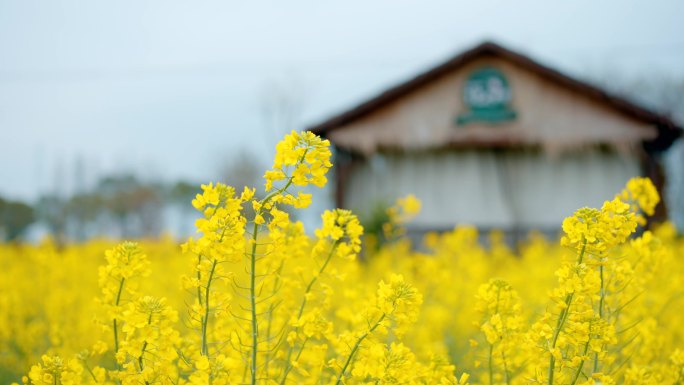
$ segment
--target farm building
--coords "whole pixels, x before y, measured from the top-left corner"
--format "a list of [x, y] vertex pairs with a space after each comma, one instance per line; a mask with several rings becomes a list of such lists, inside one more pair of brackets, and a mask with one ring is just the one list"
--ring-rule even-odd
[[[458, 55], [446, 62], [355, 107], [309, 129], [329, 139], [336, 150], [335, 200], [338, 207], [354, 208], [362, 216], [378, 204], [391, 202], [397, 197], [412, 193], [423, 201], [423, 210], [409, 229], [418, 232], [449, 229], [458, 224], [472, 224], [483, 230], [498, 228], [517, 236], [532, 229], [556, 233], [564, 218], [581, 206], [599, 206], [621, 189], [631, 176], [650, 176], [662, 193], [665, 183], [659, 158], [681, 134], [682, 129], [666, 117], [609, 94], [594, 86], [572, 78], [520, 54], [493, 43], [485, 43]], [[663, 219], [667, 210], [661, 204], [656, 215]]]

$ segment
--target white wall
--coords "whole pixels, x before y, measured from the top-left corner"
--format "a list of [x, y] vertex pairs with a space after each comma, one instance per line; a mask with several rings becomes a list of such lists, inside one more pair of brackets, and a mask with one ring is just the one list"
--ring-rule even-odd
[[552, 156], [541, 151], [519, 150], [502, 152], [470, 150], [395, 154], [376, 154], [366, 163], [356, 168], [350, 177], [345, 192], [345, 205], [356, 210], [361, 216], [377, 202], [391, 202], [397, 197], [413, 193], [423, 202], [423, 211], [412, 224], [417, 228], [445, 229], [460, 223], [474, 224], [480, 227], [560, 229], [561, 221], [582, 206], [599, 206], [619, 192], [629, 178], [641, 174], [636, 156], [597, 149]]

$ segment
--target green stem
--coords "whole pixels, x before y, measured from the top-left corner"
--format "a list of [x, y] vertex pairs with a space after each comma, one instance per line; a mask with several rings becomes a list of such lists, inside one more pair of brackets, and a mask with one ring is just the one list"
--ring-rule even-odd
[[386, 313], [383, 313], [376, 323], [366, 332], [358, 338], [349, 355], [342, 369], [337, 377], [336, 381], [336, 385], [340, 385], [342, 382], [342, 378], [346, 371], [350, 363], [354, 357], [359, 347], [365, 338], [369, 335], [379, 326], [386, 316]]
[[[257, 244], [258, 224], [255, 222], [253, 226], [251, 258], [250, 283], [250, 293], [251, 315], [252, 340], [251, 363], [251, 384], [256, 385], [257, 369], [258, 337], [257, 311], [256, 306], [256, 252]], [[260, 215], [261, 211], [260, 208], [258, 215]]]
[[[118, 353], [119, 346], [118, 341], [118, 332], [117, 319], [118, 318], [114, 317], [113, 322], [114, 340], [115, 350], [115, 354]], [[118, 291], [117, 296], [115, 302], [115, 307], [117, 307], [118, 308], [123, 290], [125, 279], [126, 278], [122, 278], [120, 282]]]
[[143, 359], [146, 348], [148, 344], [148, 342], [146, 341], [144, 341], [141, 352], [140, 356], [138, 358], [138, 362], [140, 370], [141, 373], [144, 369], [144, 363]]
[[[584, 358], [580, 363], [574, 377], [572, 382], [571, 385], [575, 385], [578, 380], [580, 375], [582, 372], [583, 366], [585, 362]], [[585, 344], [584, 351], [583, 355], [586, 355], [588, 351], [589, 344], [591, 339], [591, 335]]]
[[504, 368], [504, 371], [505, 381], [507, 385], [510, 385], [510, 377], [507, 365], [505, 354], [503, 348], [501, 353], [502, 355], [502, 360]]
[[[202, 305], [201, 291], [201, 287], [199, 285], [197, 288], [197, 297], [200, 305]], [[198, 267], [197, 269], [197, 278], [198, 282], [201, 282], [201, 272], [199, 268]], [[202, 259], [202, 255], [200, 254], [198, 254], [198, 261], [197, 266], [199, 267], [201, 265]]]
[[87, 363], [87, 362], [85, 359], [81, 361], [83, 362], [84, 366], [92, 378], [95, 383], [98, 383], [97, 379], [95, 375], [92, 370]]
[[303, 313], [305, 306], [307, 302], [307, 295], [311, 290], [313, 286], [318, 279], [318, 277], [322, 274], [332, 258], [336, 249], [340, 242], [340, 240], [336, 240], [333, 245], [326, 259], [321, 267], [318, 272], [318, 274], [313, 277], [307, 286], [305, 291], [303, 300], [300, 306], [298, 313], [298, 320], [300, 319]]
[[300, 350], [295, 358], [295, 361], [298, 361], [302, 354], [304, 350], [304, 348], [309, 340], [308, 336], [303, 342], [302, 345], [302, 349], [300, 349]]
[[[599, 313], [599, 317], [603, 320], [603, 310], [605, 298], [604, 275], [604, 267], [602, 264], [599, 266], [600, 278], [600, 290]], [[594, 358], [593, 373], [598, 372], [599, 368], [599, 363], [598, 352], [594, 352]]]
[[[270, 303], [269, 307], [266, 331], [266, 341], [270, 341], [273, 318], [273, 313], [275, 310], [275, 303]], [[276, 269], [276, 276], [271, 294], [273, 297], [276, 294], [278, 287], [280, 279], [280, 275], [284, 266], [284, 260], [281, 260], [278, 269]], [[268, 374], [271, 358], [271, 354], [270, 347], [267, 347], [267, 350], [265, 360], [265, 366], [264, 371]]]
[[[494, 345], [490, 343], [489, 350], [488, 362], [489, 370], [489, 385], [493, 385], [493, 353]], [[498, 312], [500, 301], [501, 288], [499, 285], [497, 292], [497, 296], [495, 309], [494, 314], [498, 314]]]
[[[289, 373], [293, 368], [289, 360], [291, 356], [288, 356], [288, 365], [285, 370], [283, 378], [280, 383], [281, 385], [284, 384]], [[297, 355], [295, 358], [295, 361], [298, 361], [302, 354], [306, 345], [309, 340], [308, 336], [302, 343], [302, 346]]]
[[[142, 347], [141, 352], [138, 358], [138, 362], [140, 370], [141, 375], [144, 369], [144, 363], [143, 359], [146, 348], [148, 346], [148, 342], [146, 339], [143, 343]], [[152, 317], [152, 313], [150, 313], [148, 319], [148, 326], [151, 325]], [[145, 380], [145, 385], [149, 385], [148, 381]]]
[[[334, 243], [326, 259], [316, 275], [312, 278], [307, 287], [304, 294], [302, 302], [299, 309], [297, 318], [297, 322], [301, 319], [304, 309], [307, 303], [307, 295], [311, 290], [318, 278], [324, 271], [331, 259], [334, 254], [334, 252], [341, 241], [337, 239]], [[291, 370], [291, 358], [295, 348], [296, 343], [294, 343], [289, 348], [287, 357], [286, 362], [286, 367], [284, 371], [283, 377], [279, 384], [284, 385], [286, 381], [288, 375]], [[296, 333], [299, 329], [299, 325], [292, 330]], [[302, 347], [299, 354], [300, 354], [304, 347]]]
[[[250, 271], [250, 296], [251, 318], [252, 339], [251, 362], [251, 384], [254, 385], [257, 383], [257, 376], [258, 336], [258, 328], [256, 302], [256, 257], [258, 235], [259, 225], [254, 221], [251, 241], [252, 245], [250, 259], [251, 270]], [[274, 197], [286, 191], [293, 182], [293, 177], [289, 177], [288, 181], [283, 187], [272, 192], [259, 202], [260, 204], [255, 216], [261, 215], [266, 204]], [[305, 151], [298, 163], [302, 162], [306, 154]]]
[[493, 385], [493, 365], [492, 361], [493, 351], [493, 344], [490, 344], [489, 347], [488, 363], [489, 363], [488, 367], [489, 371], [489, 384], [492, 385]]
[[[214, 274], [216, 266], [218, 261], [214, 260], [212, 264], [205, 291], [205, 302], [204, 300], [205, 308], [205, 313], [202, 319], [202, 346], [201, 355], [209, 356], [208, 347], [207, 334], [209, 313], [210, 309], [209, 302], [210, 289]], [[201, 296], [200, 299], [201, 302]]]
[[[548, 378], [548, 385], [553, 385], [554, 376], [555, 358], [553, 352], [556, 346], [558, 338], [561, 332], [570, 309], [573, 297], [573, 293], [566, 295], [565, 304], [565, 308], [561, 311], [553, 337], [552, 341], [549, 361]], [[582, 263], [586, 248], [587, 241], [584, 240], [578, 259], [577, 264], [578, 266]]]
[[[210, 290], [218, 260], [214, 258], [205, 290], [205, 298], [204, 303], [202, 302], [201, 287], [197, 287], [197, 296], [199, 304], [204, 305], [205, 312], [201, 319], [202, 324], [201, 327], [202, 338], [201, 343], [201, 350], [200, 354], [209, 357], [207, 332], [208, 328], [210, 307], [209, 301], [210, 295]], [[198, 257], [197, 274], [198, 282], [201, 282], [201, 268], [202, 256], [200, 253]], [[219, 238], [218, 243], [222, 241], [228, 228], [224, 227]], [[214, 214], [215, 214], [217, 207], [215, 207]]]

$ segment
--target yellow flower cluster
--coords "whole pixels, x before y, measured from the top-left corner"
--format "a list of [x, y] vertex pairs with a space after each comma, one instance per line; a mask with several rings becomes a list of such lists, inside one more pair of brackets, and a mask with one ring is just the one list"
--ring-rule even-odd
[[150, 272], [149, 262], [138, 243], [125, 242], [105, 252], [106, 265], [99, 268], [99, 278], [98, 282], [102, 295], [96, 300], [101, 304], [106, 316], [106, 320], [99, 320], [104, 330], [109, 330], [110, 324], [114, 337], [114, 353], [119, 350], [119, 334], [124, 311], [124, 306], [129, 300], [139, 295], [137, 290], [138, 286], [137, 278], [149, 276]]
[[618, 195], [623, 201], [632, 203], [633, 211], [640, 210], [650, 216], [654, 214], [655, 208], [660, 200], [657, 190], [650, 179], [644, 178], [633, 178], [627, 182], [626, 188]]
[[[640, 178], [629, 181], [626, 190], [619, 195], [648, 206], [624, 204], [619, 197], [605, 203], [600, 210], [586, 208], [578, 210], [573, 216], [564, 221], [563, 228], [566, 233], [561, 243], [575, 248], [577, 255], [575, 260], [567, 260], [557, 271], [558, 285], [549, 295], [554, 303], [532, 326], [529, 341], [530, 348], [537, 351], [535, 369], [531, 374], [537, 383], [592, 383], [596, 381], [606, 384], [615, 382], [615, 376], [602, 370], [614, 367], [617, 359], [609, 354], [610, 350], [618, 341], [617, 336], [621, 322], [629, 313], [625, 308], [635, 297], [630, 296], [643, 289], [638, 286], [637, 265], [626, 259], [614, 258], [615, 248], [623, 243], [637, 229], [637, 217], [639, 209], [652, 211], [658, 200], [657, 196], [650, 196], [654, 190], [650, 181]], [[634, 251], [643, 250], [651, 235], [647, 232], [644, 237], [635, 241]], [[549, 363], [539, 360], [545, 353]]]
[[198, 195], [192, 202], [193, 206], [204, 215], [196, 221], [197, 231], [203, 234], [198, 240], [191, 239], [184, 245], [185, 249], [197, 255], [202, 255], [204, 261], [224, 260], [237, 261], [242, 259], [243, 246], [246, 220], [242, 214], [242, 203], [249, 200], [253, 195], [253, 190], [245, 189], [241, 196], [235, 196], [235, 188], [219, 183], [215, 184], [201, 185], [203, 193]]
[[353, 259], [361, 250], [361, 237], [363, 233], [363, 228], [360, 224], [356, 216], [350, 210], [336, 209], [332, 211], [327, 210], [322, 215], [322, 219], [323, 223], [321, 228], [316, 230], [315, 234], [319, 241], [316, 247], [317, 250], [322, 250], [327, 240], [331, 240], [336, 245], [336, 255], [342, 258]]
[[422, 303], [422, 296], [416, 289], [406, 282], [403, 276], [398, 274], [393, 274], [390, 278], [388, 283], [380, 281], [377, 292], [377, 306], [379, 311], [391, 318], [396, 322], [397, 326], [396, 332], [403, 334], [409, 326], [415, 322], [418, 316], [420, 306]]
[[405, 231], [404, 225], [416, 217], [420, 212], [422, 204], [420, 200], [410, 193], [408, 196], [398, 198], [395, 203], [386, 210], [388, 221], [382, 225], [383, 234], [385, 239], [390, 240], [398, 238], [404, 235]]
[[43, 355], [40, 363], [31, 367], [28, 378], [32, 384], [39, 385], [52, 385], [57, 383], [67, 385], [80, 384], [82, 374], [84, 370], [80, 362], [76, 359], [72, 359], [65, 363], [60, 357]]
[[110, 377], [117, 380], [122, 384], [156, 383], [165, 384], [174, 383], [167, 376], [175, 371], [175, 363], [178, 358], [176, 348], [180, 341], [179, 332], [174, 328], [178, 318], [177, 313], [167, 305], [165, 299], [160, 299], [150, 296], [144, 296], [136, 301], [129, 303], [127, 309], [123, 314], [123, 336], [120, 347], [115, 356], [117, 363], [121, 369], [117, 371], [110, 372]]
[[420, 213], [421, 208], [421, 204], [420, 200], [410, 193], [409, 195], [397, 199], [396, 204], [388, 209], [387, 212], [390, 222], [397, 223], [407, 223], [417, 215]]
[[605, 202], [600, 210], [592, 208], [583, 208], [576, 211], [574, 215], [565, 219], [562, 226], [565, 236], [560, 240], [563, 245], [576, 247], [579, 251], [583, 248], [591, 252], [601, 253], [623, 242], [636, 230], [637, 224], [635, 213], [629, 210], [630, 206], [622, 202], [618, 197], [611, 201]]
[[[634, 236], [641, 213], [649, 215], [657, 203], [649, 180], [630, 180], [625, 191], [598, 209], [581, 209], [564, 223], [563, 245], [534, 234], [515, 251], [505, 244], [500, 233], [491, 233], [487, 248], [480, 245], [477, 229], [463, 226], [442, 234], [428, 234], [419, 248], [402, 236], [357, 260], [363, 230], [355, 215], [345, 210], [327, 211], [313, 237], [307, 235], [302, 223], [292, 220], [292, 208], [307, 206], [311, 196], [290, 189], [303, 184], [322, 184], [330, 161], [327, 143], [309, 133], [290, 134], [278, 147], [274, 168], [266, 174], [267, 194], [259, 199], [252, 185], [240, 191], [223, 184], [204, 185], [192, 205], [202, 214], [197, 223], [199, 238], [186, 241], [181, 251], [173, 240], [115, 245], [99, 240], [58, 248], [48, 241], [38, 245], [0, 245], [0, 375], [1, 383], [54, 384], [422, 384], [496, 385], [547, 384], [679, 384], [684, 380], [683, 290], [684, 270], [684, 242], [668, 224]], [[417, 200], [409, 198], [399, 202], [397, 219], [418, 209]]]
[[305, 186], [312, 184], [322, 188], [327, 182], [326, 173], [332, 165], [330, 161], [331, 153], [329, 147], [329, 141], [324, 140], [310, 132], [298, 133], [294, 131], [277, 144], [275, 157], [272, 169], [266, 172], [265, 176], [266, 182], [266, 191], [272, 191], [275, 182], [285, 180], [298, 186]]

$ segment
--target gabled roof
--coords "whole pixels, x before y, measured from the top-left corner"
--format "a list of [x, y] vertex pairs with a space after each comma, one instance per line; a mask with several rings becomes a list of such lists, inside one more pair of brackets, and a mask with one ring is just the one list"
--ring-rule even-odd
[[648, 150], [658, 151], [667, 149], [678, 137], [682, 136], [682, 128], [666, 116], [645, 108], [623, 98], [613, 95], [598, 87], [571, 77], [544, 65], [524, 55], [510, 50], [492, 42], [484, 42], [417, 76], [405, 82], [393, 87], [347, 111], [341, 113], [323, 122], [307, 128], [315, 133], [324, 136], [330, 131], [348, 124], [371, 113], [376, 110], [410, 93], [419, 88], [459, 69], [474, 59], [487, 56], [500, 58], [509, 62], [516, 66], [526, 69], [549, 81], [565, 88], [579, 93], [597, 102], [608, 106], [617, 112], [642, 122], [655, 125], [658, 130], [658, 138], [644, 144]]

